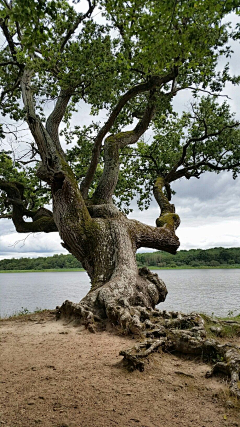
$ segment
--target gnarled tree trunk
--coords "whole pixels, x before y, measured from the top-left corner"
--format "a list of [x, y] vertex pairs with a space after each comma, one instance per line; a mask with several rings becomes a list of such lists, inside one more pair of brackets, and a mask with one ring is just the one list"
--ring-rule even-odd
[[147, 268], [138, 269], [135, 254], [137, 248], [143, 245], [167, 250], [174, 253], [179, 245], [177, 237], [167, 228], [159, 229], [141, 224], [137, 221], [129, 220], [112, 204], [91, 206], [89, 210], [92, 216], [86, 229], [82, 236], [82, 245], [81, 249], [71, 242], [70, 232], [66, 230], [65, 242], [64, 246], [80, 260], [90, 276], [91, 282], [91, 289], [86, 297], [77, 305], [66, 301], [59, 310], [59, 317], [66, 316], [84, 323], [92, 329], [101, 320], [107, 320], [124, 331], [133, 333], [144, 329], [149, 322], [150, 314], [158, 303], [165, 300], [167, 293], [166, 285], [159, 279], [157, 275], [152, 273]]
[[[41, 163], [36, 174], [51, 187], [53, 203], [53, 213], [40, 208], [37, 212], [30, 212], [23, 208], [23, 192], [16, 182], [12, 187], [0, 182], [0, 186], [6, 186], [5, 190], [12, 199], [15, 225], [19, 231], [38, 230], [47, 232], [58, 230], [65, 248], [81, 261], [91, 280], [91, 289], [87, 296], [78, 304], [64, 303], [59, 312], [59, 316], [68, 316], [76, 318], [93, 329], [96, 321], [107, 320], [127, 331], [135, 332], [144, 329], [149, 321], [149, 314], [159, 302], [164, 301], [167, 291], [164, 283], [146, 269], [138, 270], [135, 257], [136, 250], [141, 247], [148, 247], [175, 253], [180, 243], [175, 234], [175, 230], [179, 224], [179, 218], [174, 212], [174, 208], [163, 193], [163, 187], [167, 187], [162, 177], [158, 179], [154, 188], [154, 195], [160, 207], [161, 212], [156, 227], [151, 227], [134, 220], [130, 220], [114, 206], [112, 199], [118, 179], [119, 167], [119, 156], [122, 149], [127, 146], [136, 143], [148, 127], [156, 111], [156, 88], [173, 79], [177, 70], [162, 79], [153, 80], [149, 84], [136, 87], [136, 92], [149, 91], [148, 102], [142, 117], [132, 131], [119, 133], [107, 137], [104, 143], [104, 170], [94, 194], [88, 199], [89, 186], [94, 177], [98, 157], [89, 165], [88, 179], [83, 182], [80, 190], [75, 177], [67, 162], [59, 141], [59, 126], [64, 115], [69, 101], [75, 88], [62, 88], [55, 106], [44, 126], [36, 112], [31, 82], [34, 72], [25, 66], [21, 79], [21, 86], [27, 121], [41, 157]], [[116, 118], [115, 109], [112, 118], [100, 131], [94, 143], [98, 154], [100, 144]], [[125, 104], [121, 101], [116, 111], [119, 113]], [[25, 216], [31, 217], [33, 222], [24, 221]], [[135, 96], [135, 91], [131, 92], [127, 96]]]

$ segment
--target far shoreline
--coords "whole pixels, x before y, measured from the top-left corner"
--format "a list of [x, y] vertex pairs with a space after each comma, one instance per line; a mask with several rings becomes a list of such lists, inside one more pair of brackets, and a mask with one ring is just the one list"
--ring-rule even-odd
[[[151, 270], [189, 270], [210, 269], [240, 269], [240, 265], [238, 264], [236, 265], [231, 265], [209, 266], [199, 266], [195, 267], [191, 266], [187, 266], [165, 267], [151, 266], [147, 266], [147, 268]], [[66, 269], [68, 268], [64, 268], [60, 269], [52, 269], [30, 270], [0, 270], [0, 274], [3, 273], [41, 273], [48, 272], [46, 273], [67, 272], [85, 272], [87, 271], [82, 268], [74, 268]], [[139, 268], [146, 267], [146, 266], [139, 266]]]

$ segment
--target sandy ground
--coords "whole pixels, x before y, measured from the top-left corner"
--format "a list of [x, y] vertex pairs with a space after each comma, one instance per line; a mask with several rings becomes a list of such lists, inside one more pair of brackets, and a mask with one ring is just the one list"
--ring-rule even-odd
[[55, 321], [53, 313], [40, 313], [12, 320], [5, 320], [0, 322], [1, 331], [0, 426], [7, 427], [31, 427], [37, 425], [47, 427], [134, 427], [170, 427], [174, 426], [195, 427], [240, 427], [239, 403], [229, 397], [227, 382], [222, 378], [206, 379], [205, 374], [209, 367], [197, 361], [180, 358], [169, 354], [157, 353], [152, 356], [143, 373], [135, 372], [129, 373], [122, 366], [119, 351], [135, 344], [132, 339], [107, 332], [92, 334], [84, 330]]

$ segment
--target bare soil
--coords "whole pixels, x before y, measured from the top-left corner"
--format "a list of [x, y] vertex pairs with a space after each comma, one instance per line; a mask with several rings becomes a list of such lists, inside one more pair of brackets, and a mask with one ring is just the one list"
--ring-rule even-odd
[[117, 335], [110, 331], [92, 334], [80, 327], [74, 327], [70, 324], [55, 320], [54, 313], [45, 312], [0, 322], [1, 331], [0, 426], [7, 427], [30, 427], [38, 425], [45, 427], [162, 427], [182, 426], [187, 427], [240, 427], [239, 403], [229, 396], [227, 380], [221, 377], [206, 379], [205, 374], [209, 367], [199, 361], [179, 357], [161, 352], [152, 355], [143, 374], [137, 371], [130, 373], [122, 366], [119, 351], [132, 346], [135, 342], [130, 338]]

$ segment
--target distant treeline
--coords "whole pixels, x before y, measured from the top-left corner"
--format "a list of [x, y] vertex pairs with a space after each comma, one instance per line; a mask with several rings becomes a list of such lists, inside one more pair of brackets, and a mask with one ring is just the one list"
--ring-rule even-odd
[[65, 255], [62, 254], [58, 255], [54, 255], [50, 257], [26, 258], [12, 259], [8, 259], [0, 260], [0, 270], [34, 270], [57, 269], [62, 269], [81, 268], [82, 266], [80, 262], [72, 255]]
[[176, 255], [172, 255], [165, 252], [160, 251], [152, 253], [147, 253], [137, 254], [137, 260], [139, 265], [146, 266], [169, 267], [171, 268], [185, 266], [193, 267], [197, 267], [206, 266], [215, 267], [223, 265], [240, 265], [240, 248], [227, 248], [227, 249], [219, 247], [220, 248], [216, 248], [204, 250], [198, 249], [184, 250], [180, 250]]
[[[240, 266], [240, 248], [229, 248], [225, 249], [220, 247], [206, 250], [196, 249], [192, 249], [188, 251], [184, 250], [179, 251], [176, 255], [171, 255], [165, 252], [160, 251], [152, 253], [140, 253], [136, 255], [138, 266], [149, 266], [173, 268], [178, 267], [202, 267], [207, 266], [211, 267], [226, 266]], [[63, 254], [49, 257], [10, 259], [5, 259], [0, 261], [0, 270], [36, 270], [81, 268], [82, 266], [80, 262], [75, 259], [72, 255], [61, 255]]]

